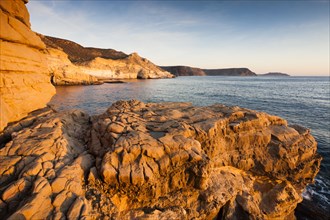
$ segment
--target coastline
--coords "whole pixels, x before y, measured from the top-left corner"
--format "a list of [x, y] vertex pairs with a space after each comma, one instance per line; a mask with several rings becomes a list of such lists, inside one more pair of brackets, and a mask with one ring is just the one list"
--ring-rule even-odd
[[[175, 76], [135, 53], [127, 54], [111, 49], [84, 47], [72, 41], [40, 35], [32, 31], [26, 0], [0, 1], [1, 26], [0, 31], [1, 48], [0, 58], [0, 216], [6, 219], [96, 219], [100, 218], [139, 219], [211, 219], [220, 218], [235, 219], [241, 217], [258, 219], [277, 218], [294, 218], [296, 207], [302, 200], [304, 189], [312, 182], [319, 171], [321, 158], [316, 141], [309, 129], [295, 124], [289, 124], [282, 118], [262, 112], [236, 106], [243, 103], [245, 96], [229, 94], [235, 105], [228, 106], [220, 104], [201, 106], [182, 101], [183, 95], [188, 93], [190, 102], [194, 93], [200, 97], [224, 97], [221, 93], [213, 92], [222, 89], [215, 77], [201, 91], [202, 84], [197, 83], [187, 92], [181, 81], [172, 79], [171, 83], [164, 84], [164, 80], [146, 81], [150, 79], [171, 78]], [[83, 111], [70, 108], [66, 111], [58, 111], [46, 104], [55, 97], [61, 98], [61, 107], [67, 108], [95, 95], [99, 97], [85, 104], [94, 111], [106, 108], [99, 113], [90, 115]], [[152, 99], [169, 87], [175, 90], [152, 102], [110, 100], [123, 88], [130, 93], [121, 94], [125, 100], [148, 94]], [[246, 68], [204, 70], [212, 75], [227, 75], [228, 71], [235, 75], [256, 75]], [[255, 86], [254, 91], [249, 92], [248, 78], [243, 79], [244, 94], [254, 94], [262, 85]], [[101, 77], [115, 79], [98, 86]], [[57, 92], [66, 85], [76, 85], [62, 90], [62, 97]], [[69, 94], [68, 89], [77, 90], [82, 93]], [[135, 84], [122, 80], [123, 78], [134, 79]], [[82, 94], [67, 102], [66, 97]], [[153, 91], [152, 85], [164, 85], [159, 88]], [[138, 87], [146, 82], [147, 88]], [[164, 103], [164, 97], [172, 101]], [[308, 106], [294, 109], [305, 110]], [[275, 102], [277, 108], [282, 102]], [[92, 85], [87, 87], [77, 85]], [[110, 87], [114, 93], [109, 93]]]

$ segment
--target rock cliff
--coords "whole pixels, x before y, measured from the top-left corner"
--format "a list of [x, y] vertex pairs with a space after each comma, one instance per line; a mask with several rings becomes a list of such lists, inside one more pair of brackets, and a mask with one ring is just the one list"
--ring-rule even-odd
[[87, 74], [93, 75], [101, 79], [145, 79], [168, 78], [173, 78], [174, 76], [170, 73], [161, 69], [148, 60], [139, 56], [137, 53], [132, 53], [125, 58], [116, 60], [106, 59], [98, 57], [90, 61], [80, 63], [80, 66], [83, 72]]
[[211, 76], [257, 76], [256, 74], [247, 68], [237, 68], [217, 69], [203, 69], [186, 66], [161, 66], [161, 68], [170, 72], [171, 73], [176, 76], [206, 76], [204, 75]]
[[225, 69], [203, 69], [203, 71], [207, 74], [205, 75], [214, 76], [256, 76], [256, 73], [253, 72], [247, 68], [229, 68]]
[[[69, 81], [73, 80], [75, 75], [78, 76], [78, 74], [71, 74], [76, 73], [78, 69], [80, 75], [91, 76], [101, 79], [133, 79], [172, 78], [172, 74], [163, 70], [148, 60], [139, 56], [136, 52], [129, 55], [123, 53], [112, 49], [104, 49], [84, 47], [72, 41], [46, 36], [40, 36], [49, 49], [49, 65], [56, 69], [60, 69], [61, 71], [55, 71], [55, 78], [63, 78], [62, 75], [71, 75]], [[58, 55], [60, 52], [67, 54], [67, 56], [61, 55], [65, 64], [61, 64], [59, 57], [54, 52], [55, 50]], [[67, 63], [71, 61], [71, 65]], [[58, 72], [62, 74], [59, 76]]]
[[159, 66], [163, 69], [171, 73], [176, 76], [205, 76], [206, 74], [202, 69], [198, 68], [191, 67], [187, 66]]
[[296, 125], [288, 126], [286, 121], [276, 116], [237, 107], [228, 107], [218, 104], [207, 107], [195, 107], [188, 103], [144, 103], [132, 100], [115, 102], [104, 114], [90, 117], [78, 110], [61, 113], [48, 109], [36, 111], [24, 120], [7, 128], [5, 134], [11, 134], [10, 139], [0, 150], [0, 215], [9, 219], [47, 219], [77, 218], [92, 219], [114, 218], [119, 219], [267, 219], [294, 219], [294, 209], [302, 199], [301, 194], [307, 184], [312, 182], [319, 169], [320, 157], [316, 152], [317, 144], [307, 129]]
[[30, 112], [36, 109], [44, 107], [55, 93], [55, 89], [50, 82], [50, 77], [47, 70], [45, 51], [45, 45], [37, 35], [30, 30], [29, 14], [25, 5], [28, 0], [1, 0], [0, 3], [0, 63], [0, 132], [9, 123], [20, 119], [24, 117]]
[[94, 76], [83, 73], [80, 67], [75, 65], [68, 59], [68, 55], [61, 50], [52, 48], [48, 48], [47, 51], [47, 57], [46, 55], [47, 61], [49, 74], [51, 75], [51, 81], [53, 85], [85, 85], [98, 84], [100, 83], [96, 77]]

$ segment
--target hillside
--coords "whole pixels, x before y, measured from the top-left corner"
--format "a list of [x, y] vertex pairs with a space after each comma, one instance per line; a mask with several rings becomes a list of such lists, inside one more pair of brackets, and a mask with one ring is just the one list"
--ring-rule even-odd
[[176, 76], [205, 76], [206, 74], [202, 69], [198, 68], [191, 67], [187, 66], [159, 66], [163, 69], [171, 73]]
[[207, 74], [205, 75], [212, 76], [256, 76], [256, 73], [253, 72], [247, 68], [228, 68], [224, 69], [203, 69], [203, 71]]
[[47, 57], [48, 69], [54, 85], [66, 85], [89, 84], [97, 84], [99, 79], [138, 79], [172, 78], [174, 76], [168, 72], [160, 68], [147, 59], [139, 56], [136, 52], [128, 55], [122, 52], [111, 49], [107, 49], [84, 47], [72, 41], [38, 34], [47, 47]]
[[67, 54], [70, 61], [74, 63], [78, 62], [82, 62], [89, 61], [98, 57], [104, 58], [107, 59], [114, 59], [112, 60], [122, 59], [128, 57], [128, 55], [120, 51], [117, 51], [113, 49], [104, 49], [89, 47], [84, 47], [72, 41], [64, 39], [62, 39], [54, 37], [39, 35], [43, 41], [47, 46], [47, 47], [57, 49], [61, 49]]

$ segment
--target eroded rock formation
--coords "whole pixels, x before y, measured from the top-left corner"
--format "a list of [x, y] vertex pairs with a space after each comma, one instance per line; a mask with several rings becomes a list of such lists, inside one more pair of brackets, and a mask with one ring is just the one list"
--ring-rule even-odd
[[[79, 74], [82, 75], [95, 77], [101, 79], [137, 79], [172, 78], [172, 74], [158, 67], [148, 60], [139, 56], [136, 52], [129, 55], [127, 55], [121, 52], [111, 49], [88, 48], [71, 41], [47, 36], [40, 35], [42, 40], [45, 42], [49, 51], [49, 65], [54, 69], [60, 70], [54, 72], [55, 81], [62, 81], [63, 76], [71, 76], [66, 81], [74, 82], [75, 75], [79, 78]], [[61, 63], [59, 58], [62, 58], [64, 62]]]
[[51, 76], [52, 84], [57, 85], [84, 85], [101, 84], [95, 76], [89, 75], [82, 72], [81, 68], [75, 65], [68, 59], [68, 55], [61, 50], [52, 48], [47, 48], [47, 58], [48, 70]]
[[1, 0], [0, 3], [0, 76], [0, 132], [10, 122], [18, 120], [24, 117], [30, 112], [36, 109], [44, 107], [55, 93], [55, 89], [50, 82], [50, 77], [47, 70], [46, 57], [44, 53], [45, 45], [35, 33], [31, 31], [28, 12], [25, 4], [28, 0]]
[[188, 103], [146, 103], [134, 101], [120, 101], [114, 104], [102, 115], [89, 117], [81, 111], [72, 111], [64, 113], [56, 113], [49, 109], [36, 112], [22, 122], [13, 125], [7, 129], [11, 139], [0, 150], [0, 215], [10, 219], [24, 218], [59, 219], [65, 216], [69, 219], [83, 218], [146, 219], [233, 219], [249, 217], [255, 219], [293, 219], [295, 206], [302, 200], [301, 194], [306, 185], [312, 182], [319, 169], [320, 158], [316, 152], [316, 142], [307, 129], [296, 125], [288, 127], [286, 121], [276, 116], [237, 107], [227, 107], [219, 104], [207, 107], [195, 107]]

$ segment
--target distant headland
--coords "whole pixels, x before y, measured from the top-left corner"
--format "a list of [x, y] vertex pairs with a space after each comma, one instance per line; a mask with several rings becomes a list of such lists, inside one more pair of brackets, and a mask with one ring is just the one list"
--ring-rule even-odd
[[163, 69], [167, 71], [176, 76], [257, 76], [257, 74], [253, 72], [250, 69], [246, 68], [239, 68], [211, 69], [203, 69], [194, 67], [184, 66], [159, 66]]

